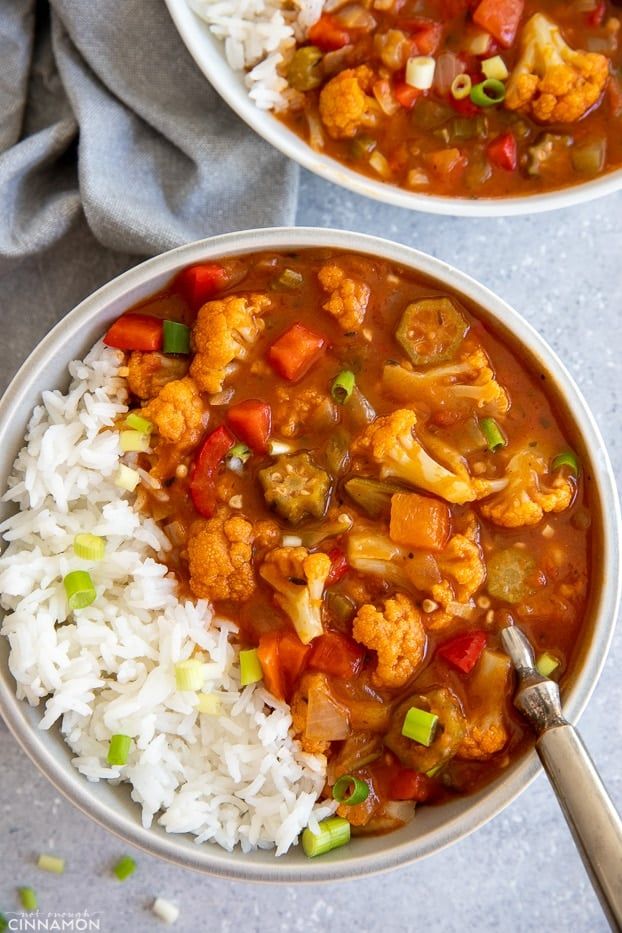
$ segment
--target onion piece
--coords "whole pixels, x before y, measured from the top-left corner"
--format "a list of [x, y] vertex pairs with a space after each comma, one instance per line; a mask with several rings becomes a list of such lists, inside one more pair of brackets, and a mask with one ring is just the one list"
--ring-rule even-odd
[[322, 125], [319, 115], [314, 109], [306, 109], [305, 114], [309, 129], [309, 142], [312, 148], [316, 150], [323, 150], [325, 142]]
[[354, 4], [350, 3], [339, 10], [339, 12], [335, 15], [335, 19], [347, 29], [363, 30], [367, 32], [371, 32], [377, 24], [377, 20], [369, 10], [358, 4]]
[[453, 52], [443, 52], [437, 60], [433, 84], [434, 90], [441, 95], [448, 95], [452, 84], [455, 78], [466, 71], [466, 65]]
[[186, 533], [184, 526], [180, 521], [176, 520], [164, 526], [164, 532], [173, 546], [180, 547], [185, 543]]
[[346, 739], [349, 729], [349, 718], [348, 711], [320, 688], [316, 687], [311, 687], [308, 694], [307, 720], [305, 730], [305, 735], [308, 739], [320, 741], [330, 741]]
[[426, 592], [430, 591], [433, 586], [441, 582], [441, 573], [436, 559], [432, 553], [421, 551], [413, 551], [413, 557], [405, 562], [405, 569], [408, 577], [416, 588]]
[[380, 79], [374, 82], [373, 91], [375, 97], [383, 112], [388, 116], [393, 115], [399, 111], [401, 106], [393, 95], [390, 82], [386, 79]]

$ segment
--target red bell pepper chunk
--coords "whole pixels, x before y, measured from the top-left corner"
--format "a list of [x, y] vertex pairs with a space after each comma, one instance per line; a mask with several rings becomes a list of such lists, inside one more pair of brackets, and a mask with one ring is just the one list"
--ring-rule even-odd
[[424, 802], [430, 798], [434, 792], [435, 788], [434, 782], [424, 773], [409, 769], [403, 769], [395, 775], [391, 781], [389, 791], [390, 800], [412, 800], [420, 803]]
[[488, 32], [503, 46], [507, 48], [513, 44], [517, 33], [518, 27], [524, 11], [524, 0], [481, 0], [473, 15], [474, 22]]
[[587, 13], [586, 18], [588, 26], [596, 28], [602, 25], [606, 10], [606, 5], [605, 0], [599, 0], [597, 6], [591, 11]]
[[298, 322], [281, 335], [269, 349], [267, 356], [269, 362], [278, 374], [291, 382], [296, 382], [302, 378], [324, 351], [326, 344], [326, 339], [312, 331], [302, 324]]
[[189, 486], [191, 498], [196, 509], [203, 517], [210, 518], [214, 513], [216, 506], [216, 477], [219, 466], [226, 454], [234, 444], [234, 438], [226, 426], [222, 425], [206, 437], [191, 470]]
[[336, 547], [331, 550], [328, 554], [331, 561], [331, 567], [326, 582], [326, 586], [330, 586], [339, 582], [348, 572], [350, 568], [345, 555], [341, 549]]
[[162, 319], [147, 315], [130, 313], [121, 316], [109, 329], [104, 338], [104, 342], [107, 346], [123, 350], [156, 351], [161, 350], [163, 341], [163, 323]]
[[482, 631], [473, 631], [455, 637], [445, 642], [438, 648], [437, 653], [446, 661], [467, 675], [472, 671], [480, 656], [486, 644], [487, 638], [486, 633]]
[[268, 448], [268, 441], [271, 430], [271, 408], [269, 404], [256, 399], [249, 399], [233, 406], [227, 412], [226, 421], [237, 437], [257, 453], [266, 453]]
[[419, 89], [413, 87], [404, 81], [396, 80], [393, 85], [393, 94], [402, 107], [406, 109], [412, 109], [416, 102], [423, 92]]
[[443, 31], [443, 24], [424, 18], [417, 18], [408, 20], [399, 20], [399, 27], [400, 29], [410, 34], [410, 38], [412, 51], [411, 55], [433, 55], [437, 50], [441, 40]]
[[264, 683], [267, 689], [278, 699], [287, 700], [291, 695], [297, 681], [304, 669], [312, 646], [303, 644], [294, 632], [269, 632], [260, 637], [257, 653], [262, 667]]
[[361, 669], [365, 655], [365, 650], [350, 637], [333, 631], [329, 631], [313, 641], [309, 662], [309, 667], [342, 678], [347, 678], [357, 675]]
[[227, 278], [225, 269], [217, 263], [202, 263], [185, 268], [178, 275], [176, 279], [176, 286], [182, 293], [193, 310], [197, 310], [208, 300], [224, 287]]
[[329, 14], [324, 14], [320, 18], [308, 31], [308, 37], [311, 43], [319, 48], [322, 52], [335, 51], [342, 48], [351, 42], [351, 37], [348, 31], [340, 25], [338, 21]]
[[448, 99], [450, 104], [457, 113], [465, 117], [473, 117], [480, 113], [480, 108], [471, 101], [469, 97], [464, 98], [459, 100], [455, 98], [450, 94]]
[[502, 169], [509, 171], [513, 171], [517, 168], [518, 160], [518, 149], [516, 139], [512, 133], [508, 132], [497, 137], [488, 144], [487, 151], [490, 162], [494, 165]]

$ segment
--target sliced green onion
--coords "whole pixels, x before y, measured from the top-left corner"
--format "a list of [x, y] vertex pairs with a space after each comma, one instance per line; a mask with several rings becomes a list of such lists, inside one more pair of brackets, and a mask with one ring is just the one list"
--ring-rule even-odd
[[190, 351], [190, 328], [181, 323], [168, 320], [163, 321], [163, 352], [166, 354], [174, 354], [187, 355]]
[[130, 855], [124, 855], [116, 864], [113, 868], [113, 872], [119, 881], [124, 881], [132, 875], [136, 869], [136, 862]]
[[120, 432], [120, 445], [121, 449], [124, 453], [131, 452], [145, 452], [149, 449], [150, 443], [149, 435], [135, 430], [125, 430]]
[[121, 463], [120, 465], [115, 480], [115, 485], [120, 488], [130, 492], [134, 491], [140, 481], [140, 475], [134, 470]]
[[348, 805], [355, 805], [364, 802], [367, 798], [369, 794], [369, 786], [366, 782], [351, 775], [344, 775], [337, 780], [334, 785], [332, 790], [333, 798], [340, 803]]
[[486, 442], [488, 449], [493, 453], [507, 445], [507, 441], [496, 421], [492, 417], [487, 417], [480, 420], [479, 425]]
[[505, 98], [506, 89], [502, 82], [493, 78], [487, 78], [487, 79], [472, 87], [470, 94], [471, 101], [478, 106], [483, 107], [492, 106], [502, 103]]
[[503, 81], [507, 79], [509, 75], [509, 72], [503, 58], [499, 55], [497, 55], [482, 61], [481, 66], [482, 71], [487, 79], [495, 79], [499, 81]]
[[345, 818], [331, 817], [319, 823], [319, 834], [315, 834], [307, 827], [302, 834], [302, 848], [307, 857], [312, 858], [326, 853], [347, 844], [350, 840], [351, 829], [350, 824]]
[[203, 662], [196, 659], [191, 658], [175, 664], [175, 669], [176, 689], [182, 691], [197, 691], [201, 689], [204, 683], [205, 677], [205, 670]]
[[227, 459], [239, 459], [242, 463], [246, 463], [252, 455], [252, 452], [248, 446], [242, 443], [236, 443], [229, 451], [227, 455]]
[[5, 915], [1, 913], [0, 914], [0, 933], [5, 933], [5, 932], [8, 928], [8, 921]]
[[578, 476], [580, 471], [579, 461], [575, 454], [571, 451], [566, 451], [557, 455], [552, 462], [552, 469], [555, 470], [564, 466], [568, 467], [575, 476]]
[[130, 736], [120, 734], [116, 734], [111, 737], [107, 757], [108, 764], [114, 766], [125, 766], [127, 762], [132, 740]]
[[154, 427], [152, 422], [134, 412], [130, 412], [125, 420], [125, 425], [129, 428], [139, 432], [140, 433], [148, 434], [152, 432]]
[[470, 94], [472, 87], [472, 78], [467, 74], [459, 74], [454, 79], [451, 85], [451, 93], [455, 100], [460, 100], [467, 98]]
[[287, 288], [299, 288], [303, 283], [304, 279], [302, 274], [292, 269], [286, 268], [277, 279], [278, 284]]
[[412, 706], [408, 711], [405, 717], [402, 728], [402, 735], [429, 748], [434, 739], [438, 722], [438, 716], [427, 711]]
[[90, 575], [87, 571], [77, 570], [69, 573], [63, 579], [63, 583], [67, 598], [70, 610], [77, 610], [82, 609], [92, 604], [96, 598], [96, 590]]
[[18, 887], [18, 893], [22, 907], [27, 911], [34, 911], [38, 909], [38, 903], [36, 894], [33, 888], [29, 887]]
[[263, 672], [256, 648], [239, 651], [240, 671], [240, 683], [242, 687], [263, 680]]
[[535, 665], [538, 672], [543, 677], [549, 677], [560, 665], [560, 661], [554, 656], [547, 652], [543, 652], [537, 659]]
[[416, 56], [408, 59], [406, 64], [405, 75], [405, 82], [409, 85], [420, 90], [427, 90], [432, 87], [436, 66], [436, 62], [434, 58], [430, 56]]
[[104, 558], [105, 552], [105, 538], [88, 533], [79, 533], [74, 537], [73, 546], [74, 553], [80, 558], [91, 561], [98, 561]]
[[153, 913], [166, 923], [170, 925], [175, 923], [179, 916], [179, 909], [173, 903], [161, 897], [157, 897], [152, 906]]
[[352, 394], [356, 381], [355, 375], [352, 371], [344, 370], [337, 375], [332, 384], [331, 389], [331, 394], [334, 400], [340, 404], [344, 404], [348, 401]]
[[46, 854], [40, 854], [38, 858], [37, 864], [40, 869], [53, 873], [62, 874], [65, 868], [65, 860], [62, 858]]
[[221, 703], [219, 697], [213, 694], [205, 693], [199, 693], [197, 699], [197, 708], [200, 713], [207, 715], [219, 715], [221, 711]]

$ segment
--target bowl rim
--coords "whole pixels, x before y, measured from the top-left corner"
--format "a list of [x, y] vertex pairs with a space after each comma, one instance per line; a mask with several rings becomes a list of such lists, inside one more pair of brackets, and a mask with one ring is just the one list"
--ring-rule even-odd
[[[12, 414], [26, 398], [32, 410], [42, 389], [34, 387], [48, 360], [57, 357], [69, 363], [62, 350], [70, 335], [81, 332], [85, 325], [135, 288], [144, 287], [192, 262], [259, 250], [329, 247], [374, 255], [401, 264], [436, 279], [481, 305], [494, 321], [509, 329], [552, 377], [591, 455], [591, 464], [603, 518], [602, 538], [603, 564], [610, 567], [596, 606], [591, 640], [584, 653], [580, 671], [569, 688], [563, 705], [567, 718], [574, 724], [585, 708], [604, 665], [614, 631], [621, 591], [620, 556], [620, 508], [612, 468], [595, 420], [570, 374], [538, 332], [506, 303], [487, 288], [444, 261], [392, 241], [358, 233], [314, 227], [299, 228], [279, 227], [224, 234], [187, 244], [141, 263], [94, 291], [55, 325], [23, 363], [0, 401], [0, 447], [11, 447]], [[289, 865], [284, 859], [262, 864], [236, 850], [235, 859], [214, 846], [184, 847], [174, 834], [160, 835], [90, 794], [90, 783], [73, 767], [62, 767], [25, 715], [25, 702], [17, 699], [12, 676], [0, 666], [0, 711], [12, 733], [31, 759], [59, 791], [88, 816], [132, 845], [179, 865], [234, 880], [289, 883], [345, 880], [386, 871], [415, 861], [440, 850], [466, 836], [493, 818], [523, 792], [541, 770], [535, 751], [531, 750], [497, 786], [491, 785], [482, 794], [482, 799], [422, 838], [414, 837], [382, 852]]]
[[365, 176], [343, 165], [333, 158], [317, 152], [269, 112], [259, 109], [249, 97], [241, 77], [232, 70], [225, 58], [221, 42], [210, 33], [208, 27], [190, 7], [187, 0], [165, 0], [170, 15], [184, 44], [199, 68], [216, 91], [247, 125], [283, 154], [311, 172], [356, 194], [387, 204], [431, 214], [465, 217], [493, 217], [525, 215], [560, 209], [594, 200], [622, 189], [622, 167], [578, 184], [544, 193], [503, 198], [464, 199], [415, 192]]

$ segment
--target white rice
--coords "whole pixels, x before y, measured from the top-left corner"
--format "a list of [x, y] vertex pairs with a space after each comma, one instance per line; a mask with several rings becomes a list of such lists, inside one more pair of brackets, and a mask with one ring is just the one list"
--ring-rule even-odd
[[[198, 843], [210, 840], [229, 850], [275, 847], [278, 856], [295, 844], [302, 829], [333, 812], [333, 804], [315, 804], [325, 782], [326, 758], [305, 754], [290, 734], [291, 718], [288, 706], [274, 699], [260, 684], [240, 689], [238, 652], [231, 639], [236, 627], [230, 620], [215, 617], [206, 601], [179, 601], [175, 577], [157, 560], [171, 545], [156, 523], [133, 509], [130, 495], [113, 483], [122, 456], [113, 421], [127, 409], [125, 381], [118, 374], [123, 355], [98, 343], [85, 360], [69, 366], [72, 381], [67, 393], [45, 392], [31, 419], [25, 445], [18, 455], [5, 499], [17, 504], [20, 510], [0, 526], [8, 546], [0, 559], [0, 602], [6, 613], [1, 631], [10, 643], [9, 667], [16, 681], [18, 697], [45, 708], [39, 728], [48, 729], [57, 723], [74, 756], [71, 763], [88, 779], [130, 783], [132, 799], [141, 805], [143, 826], [149, 827], [155, 818], [169, 832], [193, 833]], [[197, 645], [204, 653], [206, 680], [204, 690], [220, 698], [220, 715], [197, 714], [196, 694], [176, 690], [174, 664], [192, 655]], [[72, 614], [68, 609], [62, 580], [70, 570], [88, 569], [98, 593], [94, 604]], [[73, 555], [74, 534], [86, 531], [106, 537], [105, 559], [91, 564]], [[106, 762], [110, 737], [117, 732], [133, 738], [127, 766], [111, 767]]]
[[261, 110], [283, 110], [289, 107], [295, 94], [282, 74], [283, 68], [295, 50], [296, 41], [304, 41], [309, 27], [321, 16], [324, 0], [188, 0], [189, 7], [206, 23], [213, 34], [223, 42], [226, 59], [232, 70], [245, 73], [245, 82], [251, 98]]

